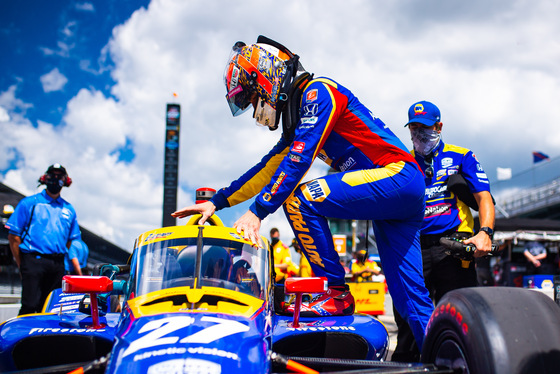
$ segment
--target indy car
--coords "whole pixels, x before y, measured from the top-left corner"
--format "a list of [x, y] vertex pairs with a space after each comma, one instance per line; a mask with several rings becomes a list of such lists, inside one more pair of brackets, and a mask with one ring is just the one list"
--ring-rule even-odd
[[[61, 289], [53, 291], [40, 314], [20, 316], [0, 324], [0, 372], [49, 373], [264, 373], [291, 372], [310, 373], [327, 372], [366, 373], [497, 373], [556, 372], [560, 358], [560, 309], [552, 300], [540, 293], [512, 288], [476, 288], [453, 291], [441, 300], [431, 318], [422, 353], [422, 363], [399, 363], [386, 361], [389, 348], [389, 337], [386, 327], [371, 315], [304, 317], [299, 315], [303, 294], [319, 295], [328, 289], [325, 278], [289, 278], [283, 286], [274, 285], [271, 251], [267, 239], [261, 236], [263, 248], [255, 248], [232, 228], [225, 227], [217, 216], [210, 217], [211, 225], [197, 226], [200, 216], [193, 216], [185, 226], [166, 227], [145, 232], [136, 239], [129, 265], [101, 265], [93, 276], [65, 276]], [[292, 294], [296, 306], [293, 315], [283, 315], [280, 306]]]

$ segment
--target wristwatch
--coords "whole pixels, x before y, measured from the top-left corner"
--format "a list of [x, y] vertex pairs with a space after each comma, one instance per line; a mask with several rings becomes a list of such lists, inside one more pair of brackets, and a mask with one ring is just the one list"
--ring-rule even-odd
[[489, 239], [493, 239], [494, 230], [489, 227], [481, 227], [479, 231], [480, 232], [484, 232], [491, 238]]

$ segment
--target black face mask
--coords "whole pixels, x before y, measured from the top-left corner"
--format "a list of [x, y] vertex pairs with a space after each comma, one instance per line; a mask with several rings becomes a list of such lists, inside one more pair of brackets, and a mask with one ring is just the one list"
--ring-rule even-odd
[[63, 186], [64, 182], [63, 180], [56, 179], [52, 179], [48, 180], [46, 184], [46, 188], [50, 193], [55, 195], [59, 193], [60, 193], [61, 190]]
[[271, 242], [272, 246], [276, 245], [279, 241], [279, 238], [271, 238]]

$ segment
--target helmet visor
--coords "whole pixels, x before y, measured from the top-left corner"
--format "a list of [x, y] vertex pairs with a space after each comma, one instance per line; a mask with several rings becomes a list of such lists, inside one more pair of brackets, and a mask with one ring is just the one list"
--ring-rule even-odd
[[240, 84], [232, 90], [225, 96], [233, 116], [238, 116], [245, 112], [250, 107], [251, 103], [251, 99], [252, 95], [250, 91], [244, 90]]

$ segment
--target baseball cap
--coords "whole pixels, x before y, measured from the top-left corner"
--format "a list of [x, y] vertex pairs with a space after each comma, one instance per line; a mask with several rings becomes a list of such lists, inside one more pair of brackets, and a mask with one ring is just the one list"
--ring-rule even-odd
[[437, 106], [430, 102], [426, 101], [420, 101], [415, 103], [409, 108], [408, 115], [409, 121], [405, 125], [405, 127], [412, 123], [420, 123], [426, 126], [433, 126], [435, 123], [440, 122], [441, 116], [440, 111]]

